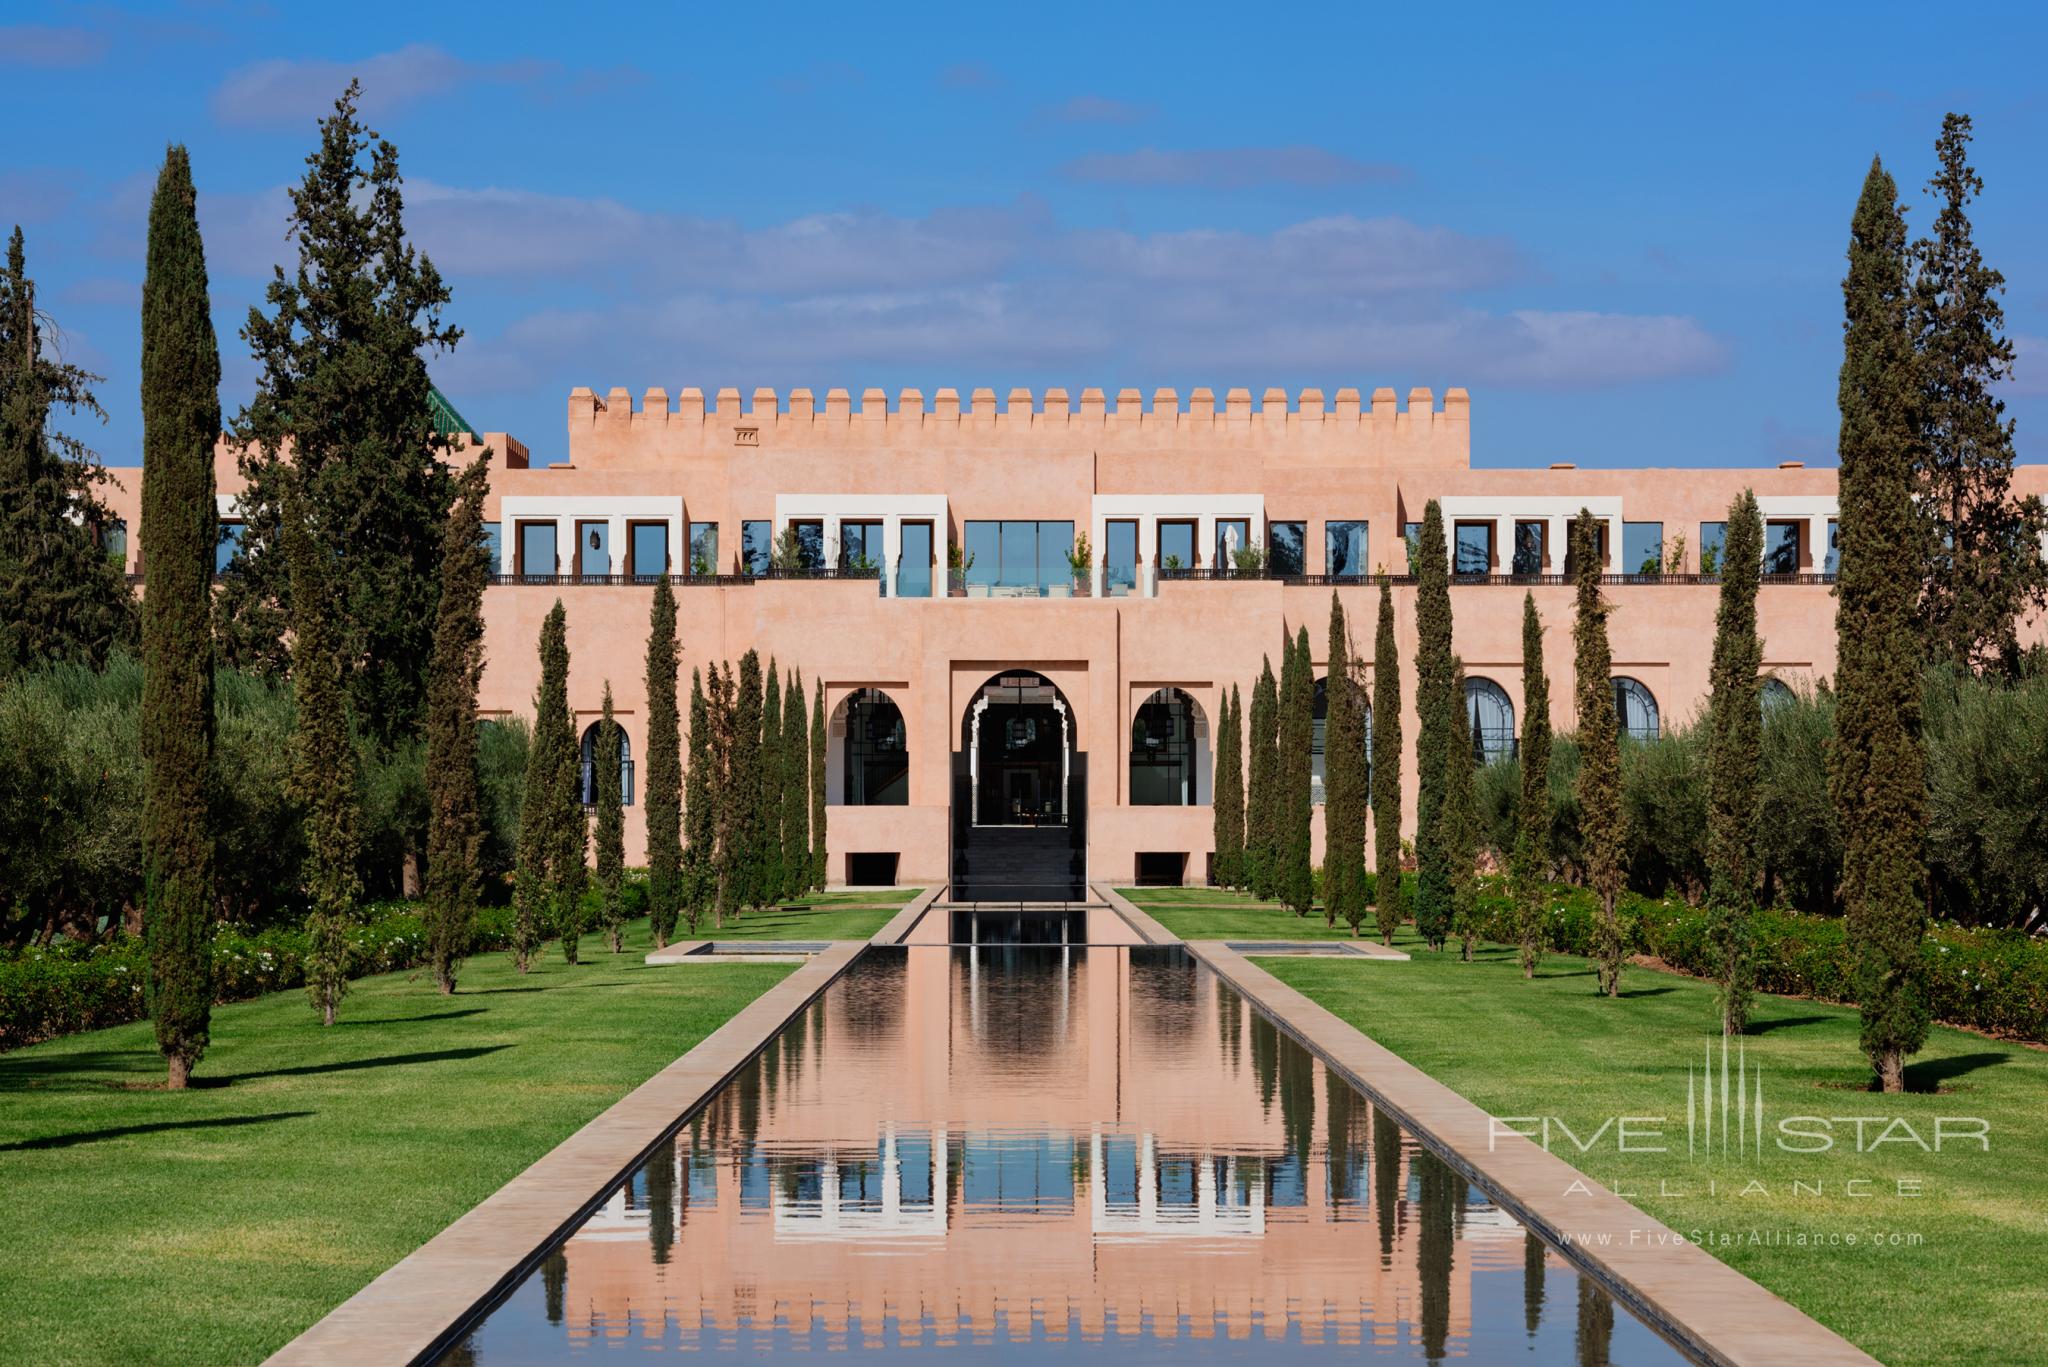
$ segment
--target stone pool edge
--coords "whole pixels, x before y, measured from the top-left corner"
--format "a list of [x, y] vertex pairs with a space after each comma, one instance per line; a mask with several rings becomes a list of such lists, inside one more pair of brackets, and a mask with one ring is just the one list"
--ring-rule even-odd
[[641, 1159], [659, 1137], [708, 1098], [848, 968], [868, 946], [868, 941], [842, 941], [814, 957], [730, 1017], [724, 1024], [266, 1359], [276, 1367], [428, 1361], [448, 1348], [479, 1307], [498, 1296], [534, 1256], [581, 1219], [606, 1188]]
[[1496, 1134], [1489, 1114], [1220, 941], [1191, 941], [1188, 951], [1357, 1088], [1385, 1106], [1410, 1133], [1422, 1138], [1550, 1243], [1590, 1269], [1632, 1312], [1702, 1360], [1727, 1367], [1752, 1367], [1794, 1361], [1819, 1367], [1872, 1367], [1878, 1361], [1780, 1297], [1723, 1263], [1535, 1143], [1517, 1134]]

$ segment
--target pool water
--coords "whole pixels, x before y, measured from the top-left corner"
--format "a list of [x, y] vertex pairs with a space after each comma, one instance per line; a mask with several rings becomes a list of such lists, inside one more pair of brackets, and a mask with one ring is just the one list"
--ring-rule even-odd
[[1359, 1359], [1590, 1364], [1686, 1361], [1179, 947], [872, 948], [626, 1179], [441, 1361], [523, 1365], [686, 1350], [763, 1360], [818, 1353], [1034, 1362], [1069, 1357], [1145, 1362]]

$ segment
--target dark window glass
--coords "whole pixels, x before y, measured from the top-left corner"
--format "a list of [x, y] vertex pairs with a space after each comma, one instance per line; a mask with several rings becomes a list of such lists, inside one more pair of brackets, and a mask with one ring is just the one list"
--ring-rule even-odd
[[[635, 576], [650, 577], [668, 574], [668, 527], [662, 523], [639, 523], [631, 526], [629, 533], [631, 571]], [[716, 573], [715, 550], [711, 560], [711, 567], [706, 573]]]
[[1196, 805], [1199, 801], [1196, 785], [1194, 702], [1187, 694], [1177, 689], [1159, 689], [1139, 709], [1133, 721], [1130, 757], [1129, 785], [1131, 805]]
[[898, 706], [878, 689], [861, 689], [847, 699], [843, 781], [843, 800], [846, 806], [907, 805], [908, 763], [905, 725]]
[[1492, 573], [1494, 525], [1490, 523], [1458, 523], [1453, 526], [1453, 572], [1462, 576], [1482, 576]]
[[1623, 554], [1620, 568], [1623, 573], [1643, 575], [1661, 574], [1663, 550], [1662, 522], [1623, 522]]
[[483, 526], [483, 537], [489, 559], [489, 573], [494, 576], [502, 575], [502, 524], [497, 522], [485, 522]]
[[840, 523], [840, 562], [842, 570], [852, 572], [873, 570], [878, 572], [885, 558], [883, 524], [879, 521], [854, 521]]
[[[691, 563], [689, 572], [694, 575], [716, 575], [719, 571], [719, 528], [717, 523], [690, 522], [688, 529]], [[665, 557], [666, 528], [662, 527], [662, 548]]]
[[1129, 589], [1137, 583], [1138, 541], [1138, 524], [1133, 521], [1111, 521], [1106, 525], [1104, 554], [1105, 584], [1111, 589]]
[[1827, 534], [1828, 542], [1822, 571], [1828, 574], [1838, 573], [1839, 555], [1839, 525], [1837, 520], [1829, 519], [1827, 523]]
[[216, 573], [225, 572], [241, 548], [246, 530], [244, 523], [233, 521], [223, 521], [218, 524], [218, 537], [216, 549]]
[[764, 520], [743, 520], [742, 525], [741, 561], [746, 573], [756, 575], [765, 574], [772, 561], [772, 548], [773, 534], [771, 522]]
[[[1596, 552], [1601, 573], [1606, 573], [1609, 556], [1609, 525], [1606, 519], [1599, 517], [1596, 521]], [[1577, 519], [1569, 519], [1566, 526], [1567, 542], [1565, 561], [1565, 574], [1570, 575], [1576, 574], [1576, 557], [1572, 551], [1572, 531]]]
[[1796, 701], [1796, 695], [1792, 689], [1781, 680], [1775, 677], [1767, 677], [1762, 682], [1760, 690], [1760, 703], [1763, 714], [1767, 718], [1776, 710]]
[[128, 528], [126, 520], [116, 518], [109, 521], [103, 534], [102, 547], [105, 553], [119, 565], [125, 566], [127, 550]]
[[933, 528], [930, 523], [912, 522], [902, 524], [900, 558], [897, 573], [897, 595], [901, 597], [930, 597], [932, 592], [933, 554]]
[[[595, 770], [594, 760], [602, 721], [587, 726], [582, 738], [580, 758], [580, 796], [582, 804], [587, 807], [596, 805]], [[634, 801], [633, 766], [629, 736], [622, 725], [620, 731], [620, 772], [622, 805], [631, 806]]]
[[1220, 571], [1234, 569], [1236, 565], [1235, 553], [1250, 548], [1250, 527], [1248, 519], [1219, 519], [1215, 524], [1215, 552], [1213, 561], [1214, 567]]
[[1158, 526], [1158, 566], [1163, 569], [1177, 569], [1193, 568], [1195, 564], [1195, 524], [1187, 522], [1160, 522]]
[[1515, 715], [1512, 701], [1498, 684], [1483, 678], [1467, 678], [1465, 686], [1468, 730], [1471, 737], [1475, 762], [1482, 764], [1515, 754]]
[[1275, 573], [1286, 575], [1305, 574], [1306, 523], [1301, 521], [1275, 521], [1268, 524], [1270, 565]]
[[1326, 572], [1333, 577], [1361, 578], [1367, 573], [1368, 523], [1362, 520], [1326, 521]]
[[796, 534], [797, 561], [799, 569], [807, 571], [822, 569], [825, 564], [824, 528], [821, 521], [790, 523]]
[[1711, 575], [1719, 572], [1722, 551], [1725, 543], [1726, 522], [1702, 522], [1700, 526], [1699, 561], [1701, 573]]
[[1650, 742], [1658, 739], [1660, 726], [1659, 710], [1655, 699], [1646, 686], [1632, 678], [1617, 676], [1613, 680], [1617, 715], [1622, 733], [1639, 741]]
[[1536, 521], [1518, 521], [1515, 525], [1515, 540], [1511, 572], [1516, 575], [1534, 575], [1543, 573], [1543, 546], [1546, 527], [1544, 523]]
[[552, 522], [526, 522], [518, 524], [520, 573], [527, 576], [551, 576], [557, 573], [557, 525]]
[[1795, 522], [1769, 522], [1765, 527], [1764, 574], [1796, 574], [1799, 569], [1799, 541], [1800, 525]]
[[1422, 527], [1421, 522], [1411, 522], [1403, 524], [1403, 539], [1406, 545], [1409, 574], [1415, 573], [1419, 562]]

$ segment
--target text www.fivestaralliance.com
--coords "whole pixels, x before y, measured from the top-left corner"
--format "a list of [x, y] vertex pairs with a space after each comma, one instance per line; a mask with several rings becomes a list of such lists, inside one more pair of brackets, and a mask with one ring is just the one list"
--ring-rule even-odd
[[1838, 1230], [1789, 1227], [1752, 1227], [1726, 1230], [1696, 1229], [1685, 1231], [1635, 1229], [1622, 1233], [1607, 1231], [1559, 1234], [1561, 1246], [1592, 1248], [1668, 1246], [1683, 1243], [1710, 1249], [1746, 1247], [1783, 1247], [1879, 1249], [1923, 1246], [1926, 1237], [1921, 1232], [1878, 1228], [1866, 1230]]

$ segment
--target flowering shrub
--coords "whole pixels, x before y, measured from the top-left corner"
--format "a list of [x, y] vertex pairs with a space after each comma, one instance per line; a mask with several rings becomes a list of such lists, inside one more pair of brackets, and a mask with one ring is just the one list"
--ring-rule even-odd
[[[62, 940], [46, 947], [32, 947], [0, 962], [0, 1051], [83, 1030], [97, 1029], [146, 1017], [147, 951], [141, 939], [126, 936], [93, 945]], [[250, 933], [224, 924], [216, 929], [212, 950], [216, 1002], [242, 1000], [303, 985], [307, 937], [299, 929], [272, 929]], [[366, 906], [363, 920], [348, 928], [350, 977], [416, 968], [427, 960], [427, 939], [420, 917], [400, 904]], [[504, 908], [483, 908], [477, 914], [471, 953], [505, 949], [510, 943], [510, 911]]]
[[[1926, 987], [1933, 1016], [1942, 1022], [2048, 1043], [2048, 946], [2017, 931], [1974, 929], [1938, 922], [1931, 927], [1923, 946]], [[1752, 918], [1756, 989], [1761, 991], [1854, 1005], [1852, 962], [1844, 920], [1783, 910], [1761, 910]], [[1720, 972], [1706, 913], [1676, 897], [1650, 898], [1624, 892], [1616, 906], [1630, 952], [1653, 955], [1677, 971], [1710, 979]], [[1544, 938], [1548, 951], [1588, 956], [1598, 901], [1588, 889], [1557, 884], [1550, 886]], [[1485, 879], [1481, 900], [1483, 938], [1504, 943], [1518, 943], [1512, 904], [1501, 879]]]

